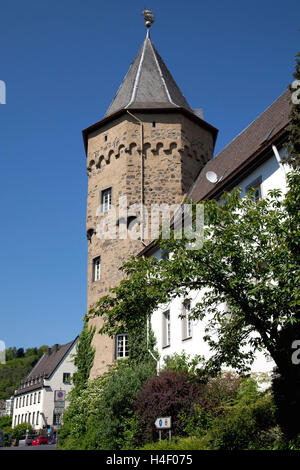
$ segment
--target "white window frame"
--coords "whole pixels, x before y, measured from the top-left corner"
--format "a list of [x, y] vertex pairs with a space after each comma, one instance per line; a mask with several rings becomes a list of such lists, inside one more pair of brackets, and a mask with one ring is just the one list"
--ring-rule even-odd
[[104, 213], [108, 212], [111, 208], [112, 202], [112, 189], [110, 186], [109, 188], [103, 189], [101, 192], [101, 212]]
[[171, 325], [170, 310], [167, 310], [162, 313], [162, 347], [165, 348], [170, 346], [171, 342]]
[[101, 257], [99, 256], [93, 259], [93, 281], [96, 282], [100, 280], [101, 276]]
[[182, 315], [184, 315], [182, 318], [182, 340], [186, 340], [192, 338], [192, 324], [190, 316], [191, 306], [191, 302], [187, 299], [183, 301], [182, 306]]
[[116, 360], [128, 357], [128, 335], [126, 334], [120, 334], [116, 335]]

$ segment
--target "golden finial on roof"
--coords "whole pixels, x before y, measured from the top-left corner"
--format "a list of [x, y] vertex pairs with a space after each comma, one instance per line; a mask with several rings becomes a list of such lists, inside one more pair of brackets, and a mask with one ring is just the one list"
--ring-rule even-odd
[[146, 9], [142, 12], [142, 16], [143, 15], [145, 20], [145, 24], [147, 28], [150, 28], [154, 21], [154, 16], [152, 12], [152, 11]]

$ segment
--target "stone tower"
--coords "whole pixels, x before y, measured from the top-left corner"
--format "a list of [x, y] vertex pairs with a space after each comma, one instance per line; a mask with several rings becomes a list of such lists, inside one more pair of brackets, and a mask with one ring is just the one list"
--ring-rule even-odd
[[[144, 224], [137, 225], [140, 229], [140, 236], [119, 236], [119, 230], [130, 229], [138, 219], [128, 213], [127, 217], [120, 216], [119, 198], [126, 196], [127, 209], [134, 204], [143, 204], [147, 212], [151, 215], [151, 205], [181, 203], [185, 195], [203, 166], [212, 157], [217, 130], [202, 119], [190, 107], [151, 41], [148, 28], [144, 42], [103, 119], [82, 132], [87, 156], [88, 186], [87, 209], [88, 266], [88, 311], [100, 297], [107, 294], [110, 288], [116, 286], [122, 278], [119, 268], [123, 261], [133, 254], [140, 252], [151, 239], [151, 217], [148, 221], [148, 231]], [[115, 361], [115, 340], [96, 332], [93, 342], [96, 352], [91, 378], [99, 375], [107, 370], [107, 365]], [[97, 229], [115, 210], [117, 215], [116, 237], [105, 236]], [[98, 331], [103, 321], [99, 317], [89, 321], [91, 325], [96, 325]], [[141, 216], [145, 213], [137, 212]]]

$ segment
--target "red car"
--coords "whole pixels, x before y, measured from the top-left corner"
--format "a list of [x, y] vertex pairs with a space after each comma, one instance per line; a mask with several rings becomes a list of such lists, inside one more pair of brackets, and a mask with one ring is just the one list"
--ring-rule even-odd
[[32, 443], [33, 446], [36, 445], [48, 444], [48, 437], [46, 436], [39, 436], [33, 440]]

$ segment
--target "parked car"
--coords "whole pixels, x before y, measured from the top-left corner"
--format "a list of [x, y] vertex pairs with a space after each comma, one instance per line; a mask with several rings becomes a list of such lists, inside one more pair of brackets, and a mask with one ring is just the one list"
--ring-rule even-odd
[[23, 435], [19, 440], [19, 446], [23, 446], [27, 445], [28, 446], [32, 445], [33, 440], [36, 438], [36, 435], [32, 435], [28, 434], [29, 435]]
[[2, 431], [0, 427], [0, 447], [4, 447], [5, 443], [4, 440], [4, 436]]
[[33, 446], [38, 445], [48, 444], [48, 437], [46, 436], [39, 436], [35, 438], [32, 442], [32, 444]]

